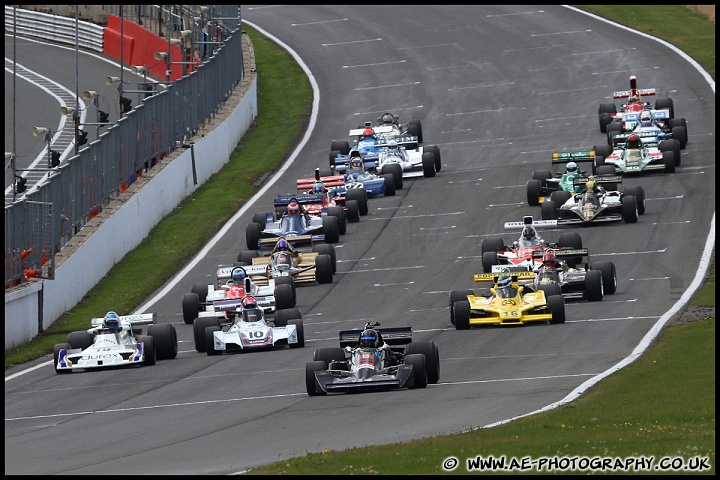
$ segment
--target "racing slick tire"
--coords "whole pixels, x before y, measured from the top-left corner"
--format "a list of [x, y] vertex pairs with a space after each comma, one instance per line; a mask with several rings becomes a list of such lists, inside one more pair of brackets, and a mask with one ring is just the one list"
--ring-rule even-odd
[[557, 208], [555, 202], [550, 200], [542, 203], [541, 206], [541, 214], [542, 220], [558, 220], [558, 215]]
[[598, 262], [590, 266], [590, 270], [599, 270], [602, 275], [604, 293], [613, 294], [616, 292], [617, 284], [617, 280], [616, 269], [614, 263], [610, 261]]
[[671, 151], [674, 155], [675, 165], [679, 166], [681, 162], [681, 145], [678, 139], [673, 138], [659, 142], [658, 149], [662, 152]]
[[295, 305], [295, 299], [293, 294], [292, 287], [288, 284], [276, 284], [274, 291], [275, 300], [276, 306], [276, 310], [281, 309], [293, 308]]
[[687, 122], [685, 118], [683, 117], [677, 117], [679, 118], [674, 118], [670, 119], [669, 124], [669, 126], [672, 130], [672, 128], [677, 126], [681, 126], [687, 129]]
[[335, 174], [333, 169], [324, 169], [318, 168], [318, 173], [320, 177], [324, 177], [336, 175]]
[[608, 125], [613, 122], [612, 121], [612, 114], [604, 112], [599, 114], [599, 122], [600, 132], [603, 133], [607, 133], [607, 125]]
[[210, 326], [205, 328], [204, 338], [206, 354], [209, 356], [221, 355], [223, 351], [214, 349], [214, 331], [219, 331], [222, 329], [218, 326]]
[[662, 158], [664, 166], [664, 173], [675, 173], [676, 162], [674, 153], [670, 151], [666, 151], [662, 153]]
[[638, 220], [638, 214], [637, 200], [634, 196], [626, 195], [621, 198], [622, 210], [622, 214], [623, 220], [627, 223], [636, 223]]
[[200, 302], [205, 302], [207, 298], [208, 290], [208, 285], [206, 284], [194, 284], [191, 288], [191, 293], [196, 293], [198, 296]]
[[492, 273], [492, 267], [495, 265], [499, 265], [500, 263], [496, 252], [489, 251], [482, 253], [482, 257], [483, 273]]
[[343, 155], [348, 155], [350, 151], [349, 142], [346, 140], [343, 140], [339, 141], [333, 141], [331, 144], [331, 150], [337, 150]]
[[328, 255], [317, 255], [315, 258], [315, 273], [316, 279], [318, 283], [323, 284], [332, 283], [333, 277], [332, 258]]
[[347, 225], [347, 217], [344, 208], [340, 206], [336, 206], [332, 207], [327, 207], [327, 215], [332, 216], [336, 216], [338, 223], [339, 234], [343, 235], [346, 233]]
[[429, 152], [424, 152], [421, 156], [422, 167], [423, 171], [423, 176], [426, 178], [430, 178], [436, 176], [436, 169], [434, 159], [434, 155]]
[[553, 177], [553, 175], [551, 171], [547, 170], [535, 170], [537, 171], [533, 171], [531, 179], [540, 180], [542, 186], [547, 186], [547, 180]]
[[84, 350], [88, 348], [93, 345], [94, 341], [94, 335], [85, 331], [76, 331], [68, 334], [67, 338], [67, 342], [72, 349], [79, 349]]
[[205, 334], [205, 328], [212, 326], [221, 326], [217, 317], [198, 317], [193, 323], [193, 334], [196, 352], [205, 353], [206, 349]]
[[248, 265], [252, 265], [252, 260], [260, 255], [257, 250], [251, 250], [249, 251], [241, 251], [238, 253], [237, 260], [238, 263], [243, 264], [240, 266]]
[[340, 235], [338, 222], [336, 217], [332, 216], [324, 216], [323, 219], [323, 230], [325, 242], [330, 244], [339, 242], [339, 235]]
[[287, 326], [290, 320], [295, 319], [302, 319], [302, 314], [298, 308], [290, 308], [286, 309], [282, 309], [280, 310], [276, 309], [274, 318], [273, 322], [276, 327], [283, 327]]
[[321, 254], [325, 254], [330, 256], [332, 260], [332, 266], [333, 274], [335, 274], [337, 265], [336, 252], [334, 245], [324, 244], [317, 244], [312, 247], [312, 251]]
[[455, 324], [454, 313], [453, 307], [456, 301], [468, 301], [468, 295], [471, 295], [475, 292], [471, 289], [466, 290], [452, 290], [450, 293], [449, 298], [450, 320], [453, 325]]
[[655, 109], [658, 110], [669, 109], [669, 118], [672, 119], [674, 118], [674, 101], [670, 98], [657, 98], [655, 104]]
[[396, 195], [395, 180], [394, 175], [390, 174], [383, 174], [382, 177], [384, 181], [384, 196], [392, 196]]
[[642, 186], [628, 186], [623, 189], [623, 194], [635, 196], [636, 200], [637, 200], [638, 214], [641, 215], [645, 214], [646, 208], [646, 202], [644, 190]]
[[369, 211], [368, 205], [368, 201], [367, 192], [365, 188], [351, 188], [346, 191], [346, 201], [354, 200], [358, 202], [359, 212], [361, 216], [367, 215]]
[[261, 231], [263, 230], [261, 225], [255, 222], [247, 224], [246, 229], [246, 245], [249, 250], [259, 250], [259, 242]]
[[185, 324], [192, 324], [195, 319], [198, 318], [198, 314], [200, 310], [200, 306], [199, 297], [197, 293], [185, 293], [182, 298], [182, 307], [183, 319]]
[[413, 382], [408, 388], [412, 389], [421, 388], [426, 388], [428, 383], [428, 378], [426, 370], [425, 357], [421, 354], [411, 354], [405, 356], [404, 364], [412, 367], [412, 374]]
[[454, 311], [453, 315], [455, 319], [455, 323], [454, 323], [456, 330], [463, 330], [471, 328], [469, 322], [471, 310], [469, 301], [465, 300], [466, 301], [458, 301], [454, 303], [453, 307]]
[[437, 172], [441, 171], [442, 166], [440, 150], [437, 145], [431, 145], [433, 146], [428, 146], [423, 149], [424, 152], [429, 152], [433, 153], [435, 170]]
[[607, 144], [612, 147], [614, 145], [613, 138], [614, 134], [623, 132], [623, 127], [621, 123], [614, 122], [607, 125]]
[[342, 361], [346, 360], [345, 352], [343, 348], [337, 347], [326, 347], [316, 349], [313, 354], [313, 360], [323, 362], [323, 369], [326, 369], [330, 362], [334, 360]]
[[142, 363], [143, 366], [148, 366], [155, 365], [157, 360], [156, 351], [154, 345], [154, 338], [149, 335], [144, 335], [138, 338], [138, 342], [143, 344], [143, 351], [144, 359]]
[[303, 323], [302, 319], [292, 319], [288, 321], [288, 325], [295, 325], [297, 334], [297, 343], [289, 343], [289, 348], [299, 348], [304, 347], [304, 330]]
[[397, 191], [403, 188], [403, 171], [401, 165], [396, 163], [390, 163], [382, 166], [381, 171], [381, 175], [390, 174], [394, 175], [395, 183], [395, 187]]
[[306, 362], [305, 376], [306, 378], [306, 386], [307, 392], [309, 396], [313, 396], [326, 395], [326, 392], [322, 391], [319, 387], [315, 374], [316, 371], [320, 371], [328, 369], [325, 363], [321, 361]]
[[422, 125], [420, 120], [410, 120], [408, 123], [407, 132], [410, 136], [414, 136], [418, 137], [418, 143], [422, 143], [423, 141]]
[[547, 305], [552, 317], [550, 321], [551, 324], [560, 324], [565, 323], [565, 303], [564, 298], [560, 295], [554, 295], [547, 298]]
[[[609, 164], [605, 164], [597, 167], [596, 168], [595, 174], [599, 176], [604, 175], [614, 175], [617, 173], [614, 165]], [[606, 189], [611, 191], [615, 191], [618, 187], [617, 183], [610, 183], [606, 185]]]
[[562, 290], [559, 284], [555, 283], [549, 284], [542, 284], [538, 286], [538, 290], [543, 291], [546, 299], [554, 295], [562, 295]]
[[420, 354], [424, 355], [424, 363], [427, 376], [427, 383], [432, 384], [436, 384], [439, 380], [440, 372], [439, 354], [437, 344], [432, 341], [424, 341], [420, 342], [412, 342], [407, 345], [405, 353], [407, 359], [407, 355]]
[[673, 139], [678, 139], [681, 149], [685, 149], [687, 144], [688, 139], [686, 127], [680, 126], [676, 126], [671, 129]]
[[550, 198], [556, 205], [562, 205], [568, 201], [572, 195], [572, 193], [568, 191], [563, 190], [559, 190], [551, 193]]
[[252, 222], [257, 223], [261, 225], [261, 230], [263, 230], [266, 228], [266, 224], [267, 218], [266, 213], [261, 213], [259, 212], [254, 214]]
[[356, 223], [360, 221], [360, 209], [359, 202], [355, 200], [347, 200], [346, 198], [345, 206], [347, 209], [346, 213], [347, 215], [347, 221], [350, 223]]
[[487, 237], [482, 239], [481, 244], [481, 252], [494, 252], [496, 253], [505, 249], [505, 245], [504, 241], [502, 237]]
[[338, 150], [333, 150], [329, 152], [329, 161], [330, 167], [331, 169], [335, 167], [335, 161], [340, 153], [340, 151]]
[[154, 348], [155, 346], [157, 360], [173, 359], [177, 357], [178, 349], [178, 342], [176, 329], [173, 325], [168, 323], [169, 324], [153, 324], [148, 326], [147, 331], [147, 335], [152, 336], [154, 340]]
[[542, 182], [537, 179], [531, 179], [526, 182], [527, 201], [530, 206], [536, 206], [540, 205], [540, 199], [542, 191]]
[[608, 103], [604, 104], [599, 104], [598, 114], [606, 113], [615, 114], [617, 113], [617, 108], [615, 104], [613, 103]]
[[581, 234], [577, 232], [564, 232], [559, 235], [558, 242], [561, 247], [567, 247], [575, 249], [583, 249], [583, 242]]
[[588, 270], [585, 275], [584, 284], [585, 282], [585, 296], [588, 301], [599, 301], [603, 299], [604, 292], [602, 272], [595, 270]]
[[296, 304], [296, 294], [295, 279], [291, 276], [281, 276], [275, 278], [275, 283], [276, 287], [282, 285], [289, 285], [291, 288], [293, 301], [293, 308]]
[[56, 373], [59, 374], [64, 374], [71, 373], [73, 369], [58, 369], [57, 367], [59, 360], [59, 354], [61, 350], [66, 349], [64, 350], [70, 349], [70, 344], [66, 343], [61, 343], [63, 344], [58, 344], [54, 345], [53, 353], [53, 357], [54, 363], [53, 365]]

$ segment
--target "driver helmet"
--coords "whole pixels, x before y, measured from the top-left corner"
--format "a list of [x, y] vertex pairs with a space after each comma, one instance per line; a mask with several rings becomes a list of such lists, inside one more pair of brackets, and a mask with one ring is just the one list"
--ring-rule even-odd
[[503, 289], [511, 287], [512, 283], [512, 277], [506, 274], [503, 274], [498, 277], [497, 286], [498, 289]]
[[277, 243], [276, 247], [276, 251], [289, 251], [289, 245], [287, 241], [283, 238], [281, 238]]
[[354, 168], [363, 169], [363, 162], [361, 158], [357, 157], [350, 160], [350, 168]]
[[294, 201], [288, 205], [287, 209], [287, 213], [290, 215], [299, 215], [300, 213], [300, 207], [298, 203]]
[[628, 99], [628, 104], [630, 104], [635, 103], [639, 101], [639, 97], [636, 95], [630, 95]]
[[316, 181], [313, 185], [313, 192], [317, 194], [320, 193], [320, 194], [323, 193], [324, 190], [324, 186], [323, 182], [320, 181]]
[[378, 345], [378, 333], [373, 329], [367, 329], [362, 332], [359, 343], [359, 347], [370, 348], [376, 348]]
[[543, 255], [542, 262], [543, 266], [554, 267], [558, 266], [557, 265], [557, 260], [555, 254], [550, 250]]
[[241, 268], [237, 268], [232, 271], [231, 275], [231, 279], [233, 283], [233, 284], [238, 286], [243, 285], [245, 277], [247, 276], [245, 270]]
[[388, 143], [387, 148], [391, 151], [396, 151], [398, 148], [398, 143], [394, 140], [390, 140]]
[[386, 124], [394, 123], [393, 122], [394, 119], [392, 114], [390, 113], [384, 113], [382, 117], [382, 122]]
[[593, 180], [589, 180], [586, 184], [586, 190], [588, 193], [592, 193], [594, 191], [595, 185], [595, 181]]
[[648, 126], [652, 126], [652, 116], [650, 112], [651, 111], [645, 110], [641, 113], [640, 118], [640, 123], [641, 125], [646, 127]]
[[636, 134], [632, 134], [628, 137], [627, 141], [627, 145], [633, 147], [639, 147], [641, 142], [639, 138]]
[[523, 231], [522, 235], [525, 240], [530, 241], [535, 240], [537, 236], [537, 234], [534, 227], [530, 226], [526, 226]]
[[262, 315], [260, 310], [258, 307], [256, 299], [252, 296], [248, 296], [243, 299], [242, 304], [242, 320], [246, 322], [255, 322], [260, 320]]
[[112, 311], [108, 311], [103, 320], [103, 327], [110, 330], [111, 332], [115, 332], [121, 329], [120, 323], [120, 319], [116, 312]]
[[362, 136], [365, 138], [372, 138], [373, 136], [373, 132], [372, 128], [364, 128]]
[[578, 171], [578, 167], [577, 163], [573, 162], [569, 162], [566, 166], [566, 172], [569, 173], [575, 173]]

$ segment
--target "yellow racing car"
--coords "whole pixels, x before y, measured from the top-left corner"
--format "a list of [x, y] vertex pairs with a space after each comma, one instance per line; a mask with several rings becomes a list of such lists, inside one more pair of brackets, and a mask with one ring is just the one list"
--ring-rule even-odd
[[[458, 331], [479, 325], [521, 325], [531, 322], [548, 322], [552, 324], [565, 323], [565, 302], [562, 295], [546, 295], [542, 288], [536, 292], [532, 291], [524, 292], [524, 287], [518, 284], [518, 281], [534, 280], [535, 272], [506, 272], [474, 274], [474, 290], [454, 290], [450, 292], [450, 300], [451, 322]], [[493, 282], [492, 287], [484, 294], [479, 293], [486, 282]]]

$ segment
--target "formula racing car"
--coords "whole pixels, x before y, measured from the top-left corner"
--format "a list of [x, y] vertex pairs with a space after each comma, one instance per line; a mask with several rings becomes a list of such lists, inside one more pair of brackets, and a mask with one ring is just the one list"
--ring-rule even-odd
[[[154, 365], [157, 360], [172, 359], [176, 357], [178, 350], [177, 334], [173, 324], [156, 324], [156, 313], [119, 316], [113, 312], [109, 312], [105, 317], [91, 319], [91, 328], [86, 331], [71, 332], [67, 338], [67, 343], [55, 344], [53, 351], [53, 362], [56, 374], [69, 373], [77, 369], [92, 369], [136, 365]], [[148, 325], [146, 334], [142, 335], [141, 325]]]
[[340, 348], [319, 348], [314, 352], [313, 361], [307, 363], [305, 372], [306, 386], [308, 395], [313, 396], [336, 392], [358, 392], [404, 388], [424, 388], [429, 384], [438, 383], [440, 365], [437, 345], [433, 342], [412, 342], [412, 327], [376, 328], [380, 323], [366, 323], [364, 330], [346, 330], [340, 332]]
[[612, 133], [612, 145], [596, 145], [594, 149], [596, 153], [595, 170], [599, 173], [598, 168], [606, 166], [614, 167], [613, 172], [625, 174], [641, 173], [651, 171], [660, 171], [672, 174], [681, 163], [680, 142], [676, 139], [669, 139], [656, 142], [656, 134], [649, 132], [633, 132], [628, 134], [618, 133]]
[[[546, 295], [545, 286], [540, 285], [537, 291], [528, 289], [518, 281], [534, 281], [535, 272], [512, 272], [508, 269], [504, 272], [475, 274], [473, 278], [474, 282], [474, 289], [466, 290], [451, 290], [450, 295], [450, 320], [457, 330], [465, 330], [472, 326], [491, 325], [503, 326], [512, 325], [521, 325], [532, 322], [546, 322], [557, 324], [565, 322], [565, 300], [561, 294]], [[482, 292], [483, 286], [488, 282], [493, 282], [489, 292]]]
[[193, 325], [196, 352], [205, 352], [209, 355], [218, 355], [226, 351], [233, 351], [267, 349], [287, 346], [291, 348], [304, 347], [304, 332], [301, 312], [296, 308], [276, 310], [271, 326], [267, 321], [263, 312], [257, 305], [253, 297], [249, 296], [243, 299], [242, 305], [238, 313], [233, 319], [223, 322], [214, 317], [197, 318]]

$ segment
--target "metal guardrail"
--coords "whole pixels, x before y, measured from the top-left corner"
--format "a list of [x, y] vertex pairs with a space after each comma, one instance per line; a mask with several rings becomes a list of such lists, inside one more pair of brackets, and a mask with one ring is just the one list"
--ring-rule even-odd
[[[79, 232], [83, 226], [147, 170], [153, 167], [214, 118], [243, 79], [243, 55], [239, 8], [235, 6], [221, 6], [227, 10], [230, 25], [238, 25], [222, 41], [212, 55], [194, 71], [172, 83], [164, 92], [151, 92], [118, 122], [112, 125], [95, 141], [86, 146], [51, 172], [46, 180], [25, 192], [13, 203], [5, 207], [5, 288], [21, 284], [30, 276], [52, 279], [54, 275], [54, 255]], [[36, 24], [55, 16], [33, 11], [25, 11], [16, 18]], [[56, 16], [53, 25], [72, 25], [72, 31], [64, 30], [65, 40], [75, 41], [75, 20]], [[13, 25], [12, 10], [9, 22], [6, 9], [6, 28]], [[59, 29], [54, 36], [60, 38]]]
[[[5, 32], [13, 34], [14, 22], [17, 22], [17, 35], [58, 43], [75, 45], [76, 22], [74, 18], [60, 16], [5, 6]], [[77, 22], [78, 38], [78, 43], [80, 47], [100, 52], [103, 51], [104, 30], [102, 26], [86, 22]], [[17, 15], [16, 19], [12, 18]]]

